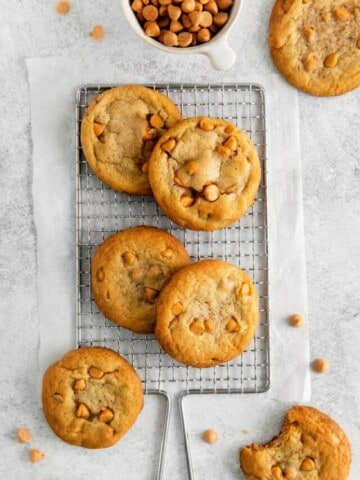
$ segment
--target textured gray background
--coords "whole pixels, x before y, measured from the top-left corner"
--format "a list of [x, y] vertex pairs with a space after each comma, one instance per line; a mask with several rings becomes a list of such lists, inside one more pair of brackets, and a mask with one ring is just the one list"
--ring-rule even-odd
[[[127, 74], [137, 72], [151, 81], [241, 81], [242, 77], [251, 78], [251, 72], [263, 74], [275, 72], [267, 50], [267, 23], [273, 0], [257, 0], [245, 1], [243, 12], [230, 37], [230, 43], [235, 46], [238, 57], [234, 67], [226, 74], [213, 71], [203, 56], [172, 57], [145, 46], [128, 27], [116, 0], [73, 0], [73, 10], [68, 17], [60, 17], [55, 13], [53, 0], [0, 0], [0, 80], [1, 84], [0, 147], [0, 247], [1, 322], [0, 403], [0, 445], [1, 451], [0, 478], [41, 478], [27, 463], [24, 452], [14, 440], [14, 433], [18, 425], [28, 424], [40, 440], [48, 434], [37, 402], [37, 352], [39, 344], [36, 289], [36, 233], [33, 222], [31, 137], [28, 82], [25, 57], [57, 55], [90, 58], [95, 64], [103, 58], [110, 59]], [[301, 154], [302, 158], [309, 306], [311, 357], [324, 356], [330, 361], [331, 371], [325, 376], [313, 375], [311, 404], [333, 415], [349, 434], [354, 453], [354, 462], [350, 478], [356, 480], [360, 477], [360, 467], [357, 452], [360, 446], [359, 318], [360, 308], [359, 282], [360, 254], [360, 173], [359, 116], [360, 90], [337, 98], [317, 98], [299, 93]], [[101, 44], [86, 35], [97, 22], [105, 25], [107, 36]], [[178, 472], [178, 478], [186, 477]]]

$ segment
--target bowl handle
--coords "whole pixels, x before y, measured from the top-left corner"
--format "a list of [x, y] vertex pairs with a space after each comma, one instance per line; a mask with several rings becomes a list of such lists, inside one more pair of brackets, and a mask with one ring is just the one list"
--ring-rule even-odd
[[226, 37], [221, 38], [215, 43], [208, 47], [210, 48], [203, 53], [208, 57], [213, 68], [217, 70], [226, 70], [231, 68], [234, 63], [236, 58], [236, 54], [232, 47], [228, 43]]

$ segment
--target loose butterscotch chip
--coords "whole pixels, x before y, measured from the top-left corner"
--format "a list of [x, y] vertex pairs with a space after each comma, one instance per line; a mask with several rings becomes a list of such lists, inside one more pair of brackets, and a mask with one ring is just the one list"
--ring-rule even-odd
[[91, 375], [89, 376], [95, 379], [101, 379], [104, 375], [104, 371], [99, 368], [94, 366], [90, 366], [88, 370], [88, 374]]
[[101, 25], [97, 25], [93, 27], [93, 29], [89, 32], [89, 36], [93, 37], [94, 39], [98, 41], [102, 41], [105, 37], [105, 31], [103, 26]]
[[327, 373], [329, 369], [329, 364], [327, 360], [323, 358], [317, 358], [319, 359], [315, 359], [312, 363], [312, 367], [315, 372], [320, 373]]
[[225, 25], [227, 22], [229, 18], [229, 17], [228, 13], [224, 12], [220, 12], [215, 15], [214, 14], [213, 20], [214, 24], [221, 27]]
[[183, 48], [188, 46], [191, 45], [192, 40], [192, 36], [191, 33], [187, 32], [182, 32], [178, 34], [178, 45]]
[[301, 327], [304, 323], [304, 318], [302, 315], [298, 314], [292, 314], [289, 318], [288, 320], [290, 325], [296, 328], [297, 328]]
[[71, 8], [71, 5], [69, 1], [65, 0], [59, 0], [56, 5], [56, 12], [62, 15], [66, 15], [70, 12]]
[[31, 433], [29, 429], [25, 427], [24, 427], [17, 429], [17, 438], [19, 443], [26, 443], [30, 442], [31, 438]]
[[213, 429], [207, 429], [209, 430], [205, 430], [202, 434], [202, 438], [204, 441], [205, 442], [211, 444], [216, 442], [217, 440], [218, 442], [218, 433]]
[[28, 453], [28, 457], [31, 463], [36, 463], [40, 461], [45, 458], [45, 454], [39, 450], [37, 449], [31, 449]]
[[179, 20], [180, 16], [181, 18], [182, 11], [180, 7], [170, 4], [169, 5], [167, 11], [169, 18], [173, 21]]
[[145, 20], [150, 21], [155, 21], [158, 17], [159, 13], [157, 9], [154, 5], [148, 5], [143, 8], [142, 12], [145, 19]]
[[145, 27], [145, 34], [150, 37], [158, 37], [160, 34], [160, 26], [155, 22], [147, 22], [146, 26]]

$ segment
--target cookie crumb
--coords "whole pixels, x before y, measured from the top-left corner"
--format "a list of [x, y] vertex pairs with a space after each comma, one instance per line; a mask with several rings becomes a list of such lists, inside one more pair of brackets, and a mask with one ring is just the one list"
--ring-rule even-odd
[[45, 458], [45, 454], [43, 453], [37, 449], [31, 449], [28, 454], [28, 457], [31, 463], [36, 463], [40, 461], [44, 458]]
[[312, 367], [315, 372], [320, 373], [324, 373], [328, 372], [329, 368], [329, 364], [327, 360], [323, 358], [317, 358], [319, 359], [315, 359], [312, 363]]
[[205, 430], [202, 434], [202, 438], [205, 442], [210, 444], [215, 443], [218, 439], [218, 434], [215, 430], [211, 429], [207, 429], [209, 430]]
[[70, 12], [71, 8], [71, 5], [69, 1], [65, 0], [61, 0], [57, 2], [56, 6], [56, 10], [58, 14], [62, 15], [66, 15]]
[[289, 318], [288, 320], [290, 325], [296, 328], [297, 328], [301, 327], [304, 323], [304, 318], [302, 315], [298, 314], [292, 314]]
[[17, 438], [19, 443], [26, 443], [30, 442], [31, 438], [31, 433], [29, 429], [25, 427], [22, 427], [17, 430]]
[[93, 29], [89, 32], [89, 36], [93, 37], [94, 39], [98, 41], [102, 41], [105, 37], [105, 31], [102, 25], [97, 25], [93, 27]]
[[243, 434], [249, 434], [250, 433], [250, 429], [246, 428], [243, 428], [242, 431]]

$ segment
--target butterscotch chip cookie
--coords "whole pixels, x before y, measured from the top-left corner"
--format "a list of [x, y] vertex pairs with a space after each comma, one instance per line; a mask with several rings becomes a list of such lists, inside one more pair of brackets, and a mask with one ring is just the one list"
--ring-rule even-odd
[[321, 96], [337, 95], [350, 91], [360, 85], [360, 0], [276, 0], [270, 19], [270, 51], [275, 64], [285, 78], [296, 87], [308, 93]]
[[122, 326], [138, 333], [148, 333], [153, 331], [155, 326], [155, 303], [164, 282], [174, 273], [182, 267], [191, 261], [184, 247], [175, 237], [164, 231], [153, 227], [141, 226], [122, 231], [110, 237], [100, 245], [93, 258], [91, 272], [92, 288], [94, 299], [102, 313], [109, 319]]
[[98, 347], [86, 347], [67, 353], [64, 357], [50, 366], [43, 377], [42, 396], [43, 412], [48, 423], [57, 436], [71, 444], [89, 448], [101, 448], [108, 447], [116, 443], [129, 429], [135, 421], [143, 406], [143, 394], [140, 379], [131, 365], [122, 357], [114, 351], [106, 348]]
[[128, 85], [107, 90], [93, 99], [84, 116], [81, 126], [81, 143], [84, 154], [94, 173], [106, 184], [115, 190], [138, 195], [146, 195], [151, 194], [147, 173], [149, 156], [158, 138], [169, 128], [176, 124], [182, 117], [180, 112], [171, 100], [163, 94], [148, 88], [136, 85]]
[[227, 121], [211, 118], [193, 118], [180, 122], [164, 134], [156, 145], [151, 155], [149, 165], [149, 178], [155, 199], [163, 210], [173, 221], [182, 226], [196, 230], [213, 230], [223, 228], [233, 223], [240, 218], [253, 203], [259, 185], [261, 173], [260, 164], [256, 149], [250, 138], [243, 132]]
[[259, 309], [257, 292], [252, 282], [245, 272], [233, 265], [219, 260], [204, 260], [185, 267], [175, 274], [161, 291], [157, 305], [156, 328], [155, 332], [157, 340], [166, 352], [175, 359], [185, 364], [196, 367], [208, 367], [229, 361], [245, 350], [253, 337], [258, 323]]
[[351, 462], [351, 450], [349, 442], [345, 434], [338, 424], [328, 416], [312, 407], [296, 406], [287, 411], [280, 435], [265, 445], [253, 444], [240, 449], [240, 463], [245, 475], [246, 480], [269, 479], [280, 480], [343, 480], [347, 478]]

